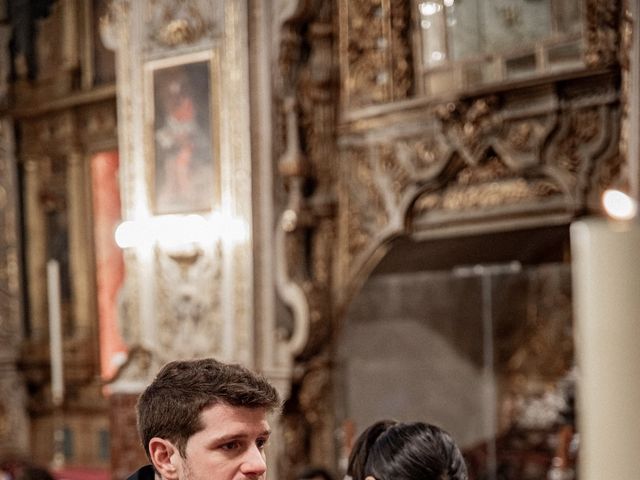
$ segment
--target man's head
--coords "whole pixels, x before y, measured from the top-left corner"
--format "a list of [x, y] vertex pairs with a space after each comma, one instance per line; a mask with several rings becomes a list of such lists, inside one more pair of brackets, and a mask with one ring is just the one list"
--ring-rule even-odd
[[[236, 463], [239, 471], [240, 452], [251, 456], [256, 450], [264, 457], [262, 450], [269, 435], [269, 427], [265, 415], [279, 407], [280, 401], [276, 390], [262, 377], [239, 365], [224, 364], [213, 359], [202, 359], [189, 361], [174, 361], [164, 366], [139, 398], [137, 408], [139, 433], [147, 455], [163, 478], [185, 479], [190, 478], [197, 480], [204, 470], [219, 465], [221, 469], [229, 468], [229, 462]], [[219, 449], [217, 456], [206, 454], [215, 447]], [[177, 476], [172, 476], [172, 468]], [[230, 474], [229, 479], [237, 478]]]

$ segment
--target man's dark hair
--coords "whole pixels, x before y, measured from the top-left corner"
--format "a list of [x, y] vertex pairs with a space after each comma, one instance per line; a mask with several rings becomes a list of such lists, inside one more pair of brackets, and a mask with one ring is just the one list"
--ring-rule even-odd
[[161, 369], [153, 381], [139, 397], [137, 405], [137, 418], [139, 434], [148, 457], [150, 457], [149, 442], [154, 436], [173, 442], [184, 458], [188, 438], [204, 428], [200, 415], [205, 408], [218, 404], [222, 404], [235, 407], [262, 408], [271, 411], [280, 408], [280, 401], [277, 391], [264, 377], [240, 365], [223, 363], [211, 358], [194, 360], [170, 362]]
[[296, 480], [314, 480], [319, 477], [325, 480], [333, 480], [333, 478], [329, 472], [325, 469], [320, 467], [309, 467], [304, 469], [296, 476]]
[[452, 438], [448, 433], [436, 426], [420, 422], [413, 423], [398, 423], [387, 428], [380, 434], [370, 448], [364, 469], [365, 476], [370, 475], [377, 480], [467, 480], [468, 476], [465, 462], [459, 449]]

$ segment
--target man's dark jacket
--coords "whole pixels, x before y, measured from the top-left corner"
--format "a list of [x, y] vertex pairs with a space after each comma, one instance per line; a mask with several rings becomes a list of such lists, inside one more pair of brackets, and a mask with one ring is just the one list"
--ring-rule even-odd
[[155, 473], [153, 467], [150, 465], [146, 465], [138, 470], [138, 471], [128, 478], [127, 480], [155, 480]]

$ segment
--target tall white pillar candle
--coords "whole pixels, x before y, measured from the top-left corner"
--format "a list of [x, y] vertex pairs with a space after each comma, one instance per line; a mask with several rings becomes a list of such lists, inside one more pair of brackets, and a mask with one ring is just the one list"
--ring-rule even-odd
[[53, 401], [54, 405], [60, 405], [64, 397], [63, 357], [61, 310], [60, 281], [59, 262], [52, 259], [47, 262], [47, 282], [48, 300], [50, 353], [51, 375], [51, 388]]
[[581, 480], [627, 479], [638, 478], [640, 467], [640, 426], [638, 422], [638, 409], [640, 405], [640, 225], [632, 221], [609, 221], [601, 219], [575, 222], [571, 227], [572, 269], [576, 338], [576, 354], [580, 374], [577, 403], [580, 438], [579, 471]]

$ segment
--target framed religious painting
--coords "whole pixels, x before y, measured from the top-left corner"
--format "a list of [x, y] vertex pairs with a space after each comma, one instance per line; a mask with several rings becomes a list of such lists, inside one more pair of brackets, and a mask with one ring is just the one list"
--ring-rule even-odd
[[147, 139], [150, 178], [149, 187], [151, 208], [155, 215], [172, 214], [183, 214], [209, 211], [218, 203], [220, 178], [219, 143], [219, 80], [217, 51], [210, 50], [177, 57], [152, 61], [146, 65], [146, 82], [147, 100], [146, 105]]

